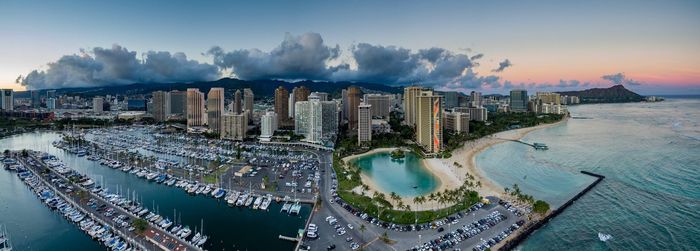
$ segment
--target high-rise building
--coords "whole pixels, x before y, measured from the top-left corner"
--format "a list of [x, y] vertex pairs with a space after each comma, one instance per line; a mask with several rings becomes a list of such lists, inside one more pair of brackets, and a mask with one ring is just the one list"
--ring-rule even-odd
[[103, 108], [104, 100], [102, 97], [95, 97], [92, 99], [93, 103], [93, 112], [103, 112]]
[[234, 94], [234, 100], [233, 104], [232, 111], [234, 114], [240, 114], [242, 111], [242, 95], [240, 91], [241, 90], [236, 90]]
[[559, 105], [562, 103], [561, 100], [561, 95], [557, 93], [547, 92], [537, 92], [536, 95], [537, 99], [542, 100], [540, 101], [544, 104], [552, 104]]
[[370, 105], [371, 105], [371, 117], [379, 117], [388, 119], [390, 115], [392, 105], [393, 95], [371, 94], [364, 94], [364, 103]]
[[295, 98], [293, 93], [291, 93], [289, 94], [288, 105], [288, 111], [289, 115], [287, 116], [290, 118], [294, 118], [295, 112]]
[[372, 113], [373, 107], [369, 104], [362, 103], [358, 107], [358, 127], [357, 131], [358, 135], [358, 144], [362, 144], [364, 142], [370, 142], [372, 139]]
[[52, 111], [56, 109], [56, 98], [52, 98], [47, 98], [46, 104], [49, 111]]
[[359, 87], [353, 86], [348, 87], [346, 92], [347, 98], [347, 106], [348, 128], [350, 132], [354, 132], [357, 128], [357, 120], [358, 112], [357, 110], [361, 100], [361, 91]]
[[487, 121], [488, 119], [488, 111], [486, 108], [482, 107], [477, 108], [473, 107], [457, 107], [452, 109], [454, 113], [455, 112], [459, 112], [466, 113], [469, 115], [469, 119], [472, 121]]
[[186, 104], [187, 108], [187, 126], [190, 127], [200, 126], [204, 126], [205, 122], [205, 105], [204, 94], [196, 88], [187, 88], [187, 100]]
[[152, 99], [153, 113], [154, 119], [158, 122], [163, 122], [167, 120], [171, 112], [171, 107], [170, 92], [160, 91], [156, 91], [152, 93]]
[[38, 90], [33, 90], [30, 92], [31, 96], [31, 107], [36, 109], [40, 108], [41, 104], [40, 93]]
[[222, 115], [222, 126], [221, 131], [220, 138], [224, 139], [228, 139], [241, 141], [246, 137], [247, 133], [247, 121], [248, 121], [246, 113], [236, 114], [230, 113], [226, 113]]
[[287, 90], [283, 86], [279, 86], [275, 91], [275, 112], [278, 117], [278, 124], [281, 126], [288, 126], [289, 124], [288, 119], [289, 121], [289, 94]]
[[56, 90], [48, 90], [46, 91], [47, 97], [46, 95], [47, 100], [49, 98], [54, 98], [54, 100], [57, 96], [56, 95]]
[[0, 89], [0, 107], [1, 109], [6, 111], [10, 111], [14, 110], [14, 91], [11, 89]]
[[[346, 89], [342, 89], [341, 92], [341, 106], [342, 119], [347, 120], [348, 118], [348, 109], [347, 111], [348, 103], [347, 91]], [[341, 121], [342, 123], [342, 120]]]
[[324, 92], [313, 92], [309, 95], [314, 95], [318, 97], [320, 100], [321, 101], [328, 101], [329, 95], [328, 93]]
[[295, 102], [303, 101], [307, 101], [309, 96], [311, 92], [310, 91], [307, 87], [303, 86], [298, 86], [300, 87], [295, 87], [292, 92], [294, 94]]
[[481, 92], [477, 92], [473, 91], [470, 94], [470, 107], [482, 107], [483, 103], [482, 96]]
[[438, 92], [438, 94], [443, 96], [444, 98], [444, 106], [442, 106], [446, 109], [450, 109], [454, 107], [457, 107], [459, 103], [459, 98], [461, 95], [461, 93], [454, 91], [440, 91], [442, 92]]
[[443, 142], [443, 121], [442, 108], [443, 96], [433, 95], [432, 91], [423, 91], [416, 98], [416, 142], [423, 147], [425, 151], [432, 153], [436, 153], [442, 150]]
[[183, 91], [171, 91], [169, 95], [170, 95], [170, 106], [171, 114], [183, 115], [184, 116], [187, 112], [187, 92]]
[[245, 88], [243, 92], [243, 103], [244, 103], [243, 107], [243, 111], [248, 113], [249, 124], [251, 121], [252, 123], [254, 108], [254, 94], [251, 88]]
[[[207, 96], [207, 116], [208, 126], [210, 130], [217, 133], [221, 133], [222, 116], [224, 112], [224, 88], [211, 88]], [[240, 97], [240, 91], [239, 94]]]
[[528, 95], [526, 90], [511, 90], [510, 93], [510, 103], [511, 111], [516, 112], [526, 112], [528, 108], [528, 102], [529, 100]]
[[295, 102], [295, 133], [306, 136], [305, 137], [304, 141], [319, 144], [321, 144], [326, 141], [333, 141], [336, 135], [338, 123], [337, 106], [336, 102], [332, 101], [322, 101], [316, 96], [311, 96], [308, 101]]
[[459, 112], [452, 111], [454, 112], [445, 112], [445, 121], [444, 119], [445, 130], [449, 130], [454, 132], [463, 133], [469, 133], [469, 119], [470, 121], [469, 113]]
[[416, 125], [417, 103], [416, 99], [422, 92], [430, 90], [430, 89], [422, 87], [416, 86], [412, 86], [404, 88], [404, 99], [403, 106], [405, 122], [408, 126], [415, 127]]
[[273, 111], [267, 111], [261, 118], [261, 132], [260, 139], [263, 141], [268, 141], [273, 137], [274, 133], [278, 128], [277, 118], [277, 114]]

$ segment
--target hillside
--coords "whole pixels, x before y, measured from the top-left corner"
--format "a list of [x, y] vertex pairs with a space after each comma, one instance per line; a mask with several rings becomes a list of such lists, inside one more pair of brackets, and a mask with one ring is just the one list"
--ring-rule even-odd
[[[71, 88], [58, 89], [57, 94], [65, 94], [78, 95], [86, 97], [109, 95], [115, 95], [149, 94], [154, 91], [161, 90], [185, 90], [188, 88], [198, 88], [203, 92], [208, 92], [210, 88], [217, 87], [224, 87], [228, 92], [236, 89], [251, 88], [256, 96], [273, 96], [276, 88], [281, 85], [291, 92], [294, 87], [303, 85], [314, 91], [330, 93], [334, 97], [339, 97], [342, 90], [349, 86], [354, 85], [364, 89], [390, 93], [400, 93], [404, 90], [400, 87], [393, 87], [381, 84], [356, 82], [345, 82], [307, 81], [290, 82], [278, 80], [259, 80], [249, 81], [232, 78], [223, 78], [218, 80], [201, 82], [185, 83], [138, 83], [126, 85], [114, 86]], [[15, 97], [29, 97], [28, 92], [17, 92]], [[46, 91], [40, 91], [41, 96], [45, 95]]]
[[643, 100], [643, 96], [640, 95], [627, 89], [622, 85], [617, 85], [607, 88], [596, 88], [579, 91], [557, 92], [562, 95], [575, 96], [579, 96], [581, 103], [611, 103], [634, 102], [639, 102]]

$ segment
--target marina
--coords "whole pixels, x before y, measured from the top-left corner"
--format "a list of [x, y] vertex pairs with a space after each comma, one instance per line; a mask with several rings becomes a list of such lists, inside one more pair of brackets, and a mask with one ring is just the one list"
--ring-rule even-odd
[[[96, 161], [87, 160], [87, 157], [79, 157], [75, 154], [54, 147], [51, 143], [61, 139], [60, 134], [52, 133], [34, 133], [15, 136], [7, 139], [2, 143], [8, 143], [15, 149], [20, 150], [24, 148], [45, 149], [62, 160], [68, 165], [85, 174], [100, 184], [104, 181], [103, 187], [115, 192], [119, 191], [123, 194], [137, 194], [139, 200], [149, 207], [149, 211], [158, 212], [165, 216], [177, 211], [178, 222], [185, 226], [190, 226], [192, 231], [199, 230], [202, 220], [204, 221], [205, 232], [208, 237], [202, 248], [211, 250], [262, 247], [274, 249], [292, 249], [294, 244], [289, 242], [277, 239], [278, 234], [296, 236], [296, 231], [303, 225], [311, 207], [302, 203], [299, 214], [294, 216], [279, 213], [282, 204], [277, 204], [273, 195], [267, 204], [262, 201], [258, 210], [243, 207], [231, 208], [225, 200], [229, 193], [217, 200], [211, 196], [190, 196], [180, 188], [156, 183], [127, 172], [101, 165]], [[247, 228], [231, 228], [231, 226], [251, 226]], [[174, 221], [174, 216], [169, 218]], [[232, 237], [230, 233], [236, 233]]]

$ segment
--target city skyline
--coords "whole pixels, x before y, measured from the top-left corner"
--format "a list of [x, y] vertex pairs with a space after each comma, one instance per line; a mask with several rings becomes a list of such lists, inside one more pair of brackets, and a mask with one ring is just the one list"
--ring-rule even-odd
[[[350, 80], [395, 85], [424, 84], [434, 88], [466, 91], [477, 90], [487, 93], [507, 93], [509, 89], [524, 88], [531, 90], [567, 90], [609, 86], [614, 83], [621, 83], [642, 94], [700, 94], [700, 62], [698, 58], [700, 32], [695, 29], [700, 23], [700, 4], [690, 1], [656, 2], [644, 1], [589, 4], [528, 2], [478, 3], [445, 2], [435, 6], [417, 2], [402, 2], [402, 12], [389, 11], [396, 6], [388, 3], [334, 3], [312, 2], [301, 4], [280, 3], [244, 4], [222, 3], [196, 4], [177, 2], [172, 4], [128, 2], [124, 4], [81, 2], [62, 3], [10, 2], [1, 3], [0, 27], [10, 35], [0, 42], [0, 51], [4, 56], [0, 70], [0, 87], [21, 90], [27, 87], [14, 83], [21, 74], [29, 87], [37, 89], [144, 82], [184, 82], [232, 77], [251, 80], [257, 77], [294, 80], [304, 79], [338, 81]], [[61, 74], [34, 76], [33, 81], [26, 81], [26, 76], [36, 69], [40, 73], [51, 69], [52, 65]], [[287, 48], [302, 45], [307, 57], [301, 57]], [[290, 60], [301, 67], [293, 68], [284, 60]], [[115, 63], [114, 58], [125, 60], [125, 64]], [[79, 63], [93, 63], [94, 69]], [[26, 13], [33, 13], [33, 18], [27, 19]], [[98, 74], [85, 77], [85, 72]]]

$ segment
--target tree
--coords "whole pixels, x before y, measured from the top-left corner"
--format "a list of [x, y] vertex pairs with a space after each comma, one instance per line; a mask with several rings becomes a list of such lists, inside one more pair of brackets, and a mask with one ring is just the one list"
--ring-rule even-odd
[[365, 225], [361, 224], [359, 230], [361, 231], [359, 232], [364, 232], [366, 229]]
[[391, 192], [390, 197], [393, 201], [394, 199], [394, 202], [398, 204], [401, 199], [399, 195], [394, 192]]
[[139, 234], [139, 235], [144, 233], [148, 227], [148, 222], [143, 219], [139, 218], [136, 218], [132, 223], [133, 227], [134, 227], [137, 234]]
[[533, 207], [533, 211], [541, 215], [543, 215], [549, 211], [550, 207], [548, 203], [542, 200], [538, 200], [534, 202]]

